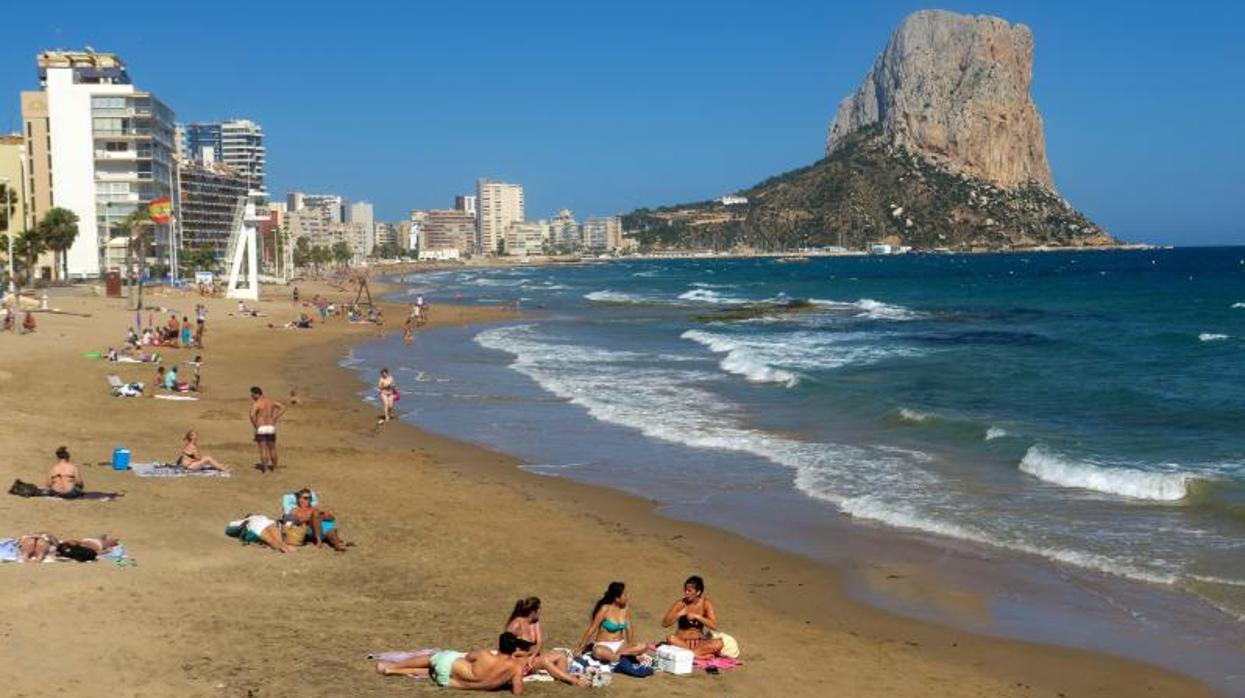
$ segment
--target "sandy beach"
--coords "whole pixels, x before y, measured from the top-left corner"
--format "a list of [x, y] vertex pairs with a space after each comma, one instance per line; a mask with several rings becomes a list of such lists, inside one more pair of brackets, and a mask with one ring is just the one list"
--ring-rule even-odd
[[[839, 590], [834, 569], [715, 529], [657, 517], [650, 502], [618, 492], [525, 473], [514, 458], [394, 423], [375, 429], [375, 410], [359, 400], [359, 379], [337, 364], [352, 344], [377, 336], [377, 327], [333, 320], [309, 330], [269, 329], [297, 316], [286, 289], [266, 289], [260, 318], [232, 316], [235, 302], [210, 298], [205, 350], [164, 350], [175, 361], [204, 355], [202, 399], [185, 402], [110, 397], [105, 374], [151, 383], [155, 368], [148, 364], [114, 364], [82, 356], [120, 343], [134, 318], [121, 301], [74, 292], [52, 297], [51, 306], [89, 316], [41, 313], [36, 334], [0, 336], [0, 433], [6, 446], [0, 477], [40, 482], [62, 444], [82, 466], [88, 489], [126, 493], [114, 503], [0, 497], [0, 538], [43, 530], [68, 538], [107, 532], [121, 539], [137, 564], [1, 565], [0, 678], [8, 695], [225, 696], [349, 696], [441, 691], [430, 683], [377, 675], [365, 656], [372, 651], [492, 646], [516, 598], [541, 596], [546, 644], [570, 647], [583, 630], [593, 603], [611, 580], [626, 581], [641, 639], [664, 637], [658, 621], [690, 573], [703, 575], [726, 630], [739, 638], [744, 666], [717, 676], [617, 678], [605, 691], [619, 695], [868, 696], [1212, 696], [1195, 680], [1138, 663], [1087, 652], [991, 638], [906, 619], [854, 603]], [[250, 512], [278, 514], [282, 493], [305, 486], [315, 488], [353, 546], [345, 554], [309, 547], [284, 556], [224, 536], [225, 523]], [[141, 479], [105, 465], [117, 445], [132, 449], [135, 461], [173, 460], [187, 428], [198, 429], [204, 449], [235, 468], [232, 478]], [[281, 401], [295, 388], [302, 399], [280, 422], [280, 469], [261, 475], [247, 418], [252, 384]], [[427, 328], [506, 317], [502, 308], [439, 306]], [[154, 292], [147, 303], [191, 315], [198, 295]], [[354, 292], [304, 283], [303, 298], [318, 292], [339, 300]], [[385, 303], [386, 331], [397, 331], [405, 308]], [[553, 684], [528, 684], [527, 689], [543, 696], [578, 690]], [[878, 569], [878, 577], [901, 583], [909, 571]]]

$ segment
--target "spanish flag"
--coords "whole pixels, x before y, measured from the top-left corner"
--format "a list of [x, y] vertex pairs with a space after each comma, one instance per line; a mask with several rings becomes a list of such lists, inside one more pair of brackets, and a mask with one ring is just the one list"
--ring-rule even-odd
[[171, 202], [171, 198], [167, 196], [151, 201], [148, 206], [148, 211], [150, 219], [156, 223], [167, 224], [171, 219], [172, 207]]

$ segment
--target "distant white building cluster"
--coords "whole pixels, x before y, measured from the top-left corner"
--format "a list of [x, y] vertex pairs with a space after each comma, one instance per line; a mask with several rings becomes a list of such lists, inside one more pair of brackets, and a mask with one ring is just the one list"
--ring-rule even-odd
[[[594, 216], [580, 222], [565, 208], [546, 219], [528, 219], [523, 185], [486, 178], [477, 179], [475, 191], [454, 197], [452, 208], [412, 211], [405, 221], [377, 221], [372, 204], [335, 193], [288, 192], [282, 200], [270, 201], [266, 177], [268, 162], [264, 128], [255, 119], [239, 117], [176, 123], [174, 111], [153, 94], [135, 87], [121, 57], [88, 49], [81, 51], [45, 51], [37, 57], [39, 89], [20, 94], [24, 133], [0, 137], [0, 182], [16, 194], [12, 230], [32, 229], [52, 207], [66, 208], [78, 216], [79, 235], [64, 255], [40, 257], [35, 274], [42, 277], [94, 278], [114, 270], [135, 273], [137, 266], [128, 262], [124, 222], [132, 213], [160, 212], [149, 237], [146, 273], [176, 279], [211, 266], [219, 270], [248, 204], [261, 213], [258, 221], [259, 265], [268, 270], [291, 268], [294, 252], [328, 248], [340, 260], [344, 246], [352, 259], [410, 257], [445, 260], [475, 256], [592, 255], [620, 253], [635, 245], [623, 235], [621, 216]], [[722, 197], [723, 204], [747, 203], [742, 197]]]

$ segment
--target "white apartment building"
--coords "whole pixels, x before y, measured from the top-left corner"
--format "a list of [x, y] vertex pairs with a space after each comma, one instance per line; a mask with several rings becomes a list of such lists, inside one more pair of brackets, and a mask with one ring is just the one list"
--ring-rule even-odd
[[561, 209], [550, 222], [550, 242], [559, 253], [570, 253], [579, 250], [582, 246], [580, 229], [570, 209]]
[[460, 211], [469, 215], [474, 219], [477, 215], [477, 197], [469, 195], [461, 195], [455, 197], [454, 210]]
[[543, 254], [545, 244], [548, 239], [549, 224], [545, 221], [534, 222], [528, 221], [519, 221], [510, 224], [505, 237], [505, 254], [516, 256], [527, 256]]
[[207, 165], [218, 163], [226, 165], [247, 179], [249, 188], [249, 198], [260, 207], [267, 201], [268, 194], [265, 183], [266, 151], [262, 126], [248, 119], [233, 119], [221, 122], [202, 122], [192, 123], [180, 128], [181, 137], [179, 147], [183, 159]]
[[366, 257], [371, 255], [376, 244], [375, 237], [375, 226], [373, 205], [368, 201], [352, 202], [347, 210], [347, 222], [355, 224], [359, 227], [361, 237], [359, 241], [359, 246], [354, 248], [356, 253]]
[[[102, 275], [104, 251], [115, 225], [131, 213], [154, 200], [175, 195], [174, 172], [174, 113], [151, 93], [139, 90], [133, 85], [119, 56], [87, 50], [83, 52], [44, 51], [37, 59], [41, 91], [23, 93], [22, 102], [28, 142], [28, 183], [36, 201], [71, 210], [79, 217], [79, 234], [66, 256], [70, 278], [90, 278]], [[156, 225], [152, 234], [154, 260], [172, 264], [175, 260], [174, 225]], [[46, 211], [35, 210], [36, 218]]]
[[622, 225], [621, 216], [610, 216], [608, 217], [593, 217], [585, 220], [582, 231], [582, 244], [585, 249], [597, 253], [618, 250], [623, 247]]
[[504, 242], [511, 224], [524, 222], [524, 197], [522, 185], [492, 181], [487, 179], [478, 179], [477, 184], [477, 244], [480, 255], [497, 255], [499, 243]]

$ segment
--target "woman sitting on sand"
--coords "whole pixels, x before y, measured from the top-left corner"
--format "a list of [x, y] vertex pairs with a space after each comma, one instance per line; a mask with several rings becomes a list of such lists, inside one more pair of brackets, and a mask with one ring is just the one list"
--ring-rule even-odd
[[202, 452], [199, 446], [197, 430], [188, 430], [185, 435], [181, 452], [176, 462], [177, 465], [188, 470], [214, 469], [229, 472], [230, 468], [216, 460], [209, 454]]
[[239, 538], [243, 543], [262, 543], [268, 547], [281, 553], [289, 553], [294, 549], [287, 545], [282, 538], [277, 523], [270, 518], [260, 514], [250, 514], [242, 519], [229, 522], [225, 530], [227, 536]]
[[541, 600], [537, 597], [529, 597], [517, 601], [504, 630], [513, 634], [522, 640], [532, 643], [530, 655], [525, 659], [523, 672], [525, 676], [538, 671], [546, 671], [557, 680], [570, 684], [577, 684], [581, 682], [569, 673], [570, 658], [561, 651], [543, 652], [543, 636], [540, 624]]
[[589, 624], [576, 647], [576, 655], [581, 654], [591, 648], [592, 656], [603, 662], [616, 663], [620, 657], [628, 655], [639, 656], [646, 648], [644, 644], [635, 641], [632, 614], [625, 591], [625, 584], [621, 582], [611, 582], [602, 597], [596, 603]]
[[54, 496], [70, 499], [80, 496], [84, 488], [84, 482], [78, 467], [70, 461], [70, 454], [65, 446], [60, 446], [55, 453], [58, 460], [50, 467], [46, 479], [46, 486], [50, 493]]
[[336, 529], [337, 525], [335, 516], [331, 513], [312, 504], [312, 493], [310, 489], [304, 488], [296, 492], [296, 505], [290, 511], [290, 515], [301, 524], [306, 525], [313, 541], [318, 548], [326, 541], [335, 551], [344, 552], [347, 546], [340, 538]]
[[714, 604], [704, 596], [704, 583], [701, 577], [693, 575], [685, 581], [682, 598], [675, 602], [662, 618], [662, 627], [677, 625], [677, 631], [666, 638], [666, 643], [692, 650], [697, 659], [717, 656], [722, 650], [724, 645], [723, 640], [712, 637], [712, 631], [717, 629], [717, 613]]

